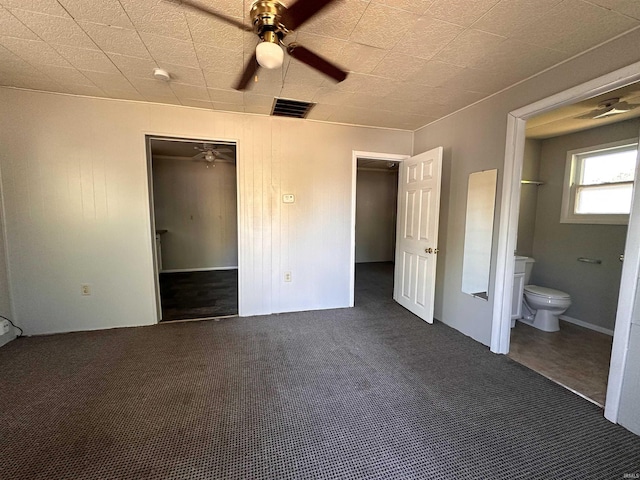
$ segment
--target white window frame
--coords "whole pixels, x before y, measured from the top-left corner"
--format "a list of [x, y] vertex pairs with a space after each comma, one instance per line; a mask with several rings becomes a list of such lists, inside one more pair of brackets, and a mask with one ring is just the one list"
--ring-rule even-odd
[[560, 223], [587, 224], [596, 224], [627, 225], [629, 222], [629, 214], [575, 214], [576, 186], [577, 178], [579, 174], [578, 169], [579, 156], [586, 153], [595, 153], [626, 146], [638, 148], [638, 138], [633, 138], [615, 142], [607, 143], [579, 149], [572, 150], [567, 152], [565, 172], [563, 187], [562, 203]]

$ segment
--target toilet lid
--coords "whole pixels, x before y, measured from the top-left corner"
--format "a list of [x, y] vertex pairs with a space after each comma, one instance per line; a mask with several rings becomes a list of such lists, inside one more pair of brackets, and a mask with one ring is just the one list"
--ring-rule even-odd
[[570, 298], [570, 295], [568, 293], [553, 289], [545, 287], [534, 285], [527, 285], [523, 288], [526, 292], [531, 294], [545, 297], [560, 298]]

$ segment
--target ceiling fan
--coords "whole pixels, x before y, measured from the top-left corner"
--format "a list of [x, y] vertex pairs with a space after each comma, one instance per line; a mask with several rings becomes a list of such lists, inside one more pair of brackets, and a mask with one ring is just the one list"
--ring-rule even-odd
[[232, 149], [226, 148], [216, 148], [215, 146], [208, 144], [203, 144], [202, 147], [198, 146], [194, 146], [194, 150], [199, 150], [199, 153], [193, 156], [191, 161], [202, 162], [206, 162], [207, 169], [211, 166], [215, 167], [215, 161], [219, 159], [228, 161], [233, 162], [233, 159], [224, 154], [229, 153], [233, 153]]
[[625, 113], [639, 106], [640, 104], [630, 104], [625, 101], [620, 101], [620, 98], [610, 98], [599, 103], [597, 109], [593, 110], [586, 114], [576, 117], [578, 119], [599, 119], [618, 114]]
[[257, 45], [255, 53], [246, 65], [244, 70], [234, 89], [239, 90], [246, 90], [251, 79], [257, 72], [259, 68], [276, 69], [282, 66], [284, 58], [284, 53], [281, 46], [285, 48], [289, 55], [339, 82], [343, 81], [347, 77], [348, 73], [324, 58], [306, 48], [295, 43], [285, 44], [284, 40], [287, 34], [298, 28], [310, 19], [322, 9], [335, 0], [298, 0], [288, 8], [276, 0], [258, 0], [253, 3], [250, 12], [252, 28], [235, 19], [192, 0], [180, 0], [181, 4], [187, 7], [212, 16], [246, 31], [251, 31], [257, 34], [261, 41]]

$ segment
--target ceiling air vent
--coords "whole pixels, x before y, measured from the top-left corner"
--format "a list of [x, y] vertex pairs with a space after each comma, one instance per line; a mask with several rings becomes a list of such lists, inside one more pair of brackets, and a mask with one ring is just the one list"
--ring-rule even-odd
[[281, 116], [297, 118], [305, 118], [316, 103], [305, 102], [280, 98], [276, 98], [273, 106], [272, 115], [277, 116]]

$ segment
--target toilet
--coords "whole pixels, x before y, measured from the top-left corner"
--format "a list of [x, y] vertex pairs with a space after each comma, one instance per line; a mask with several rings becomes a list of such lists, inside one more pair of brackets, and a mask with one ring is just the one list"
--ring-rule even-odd
[[519, 320], [541, 330], [548, 332], [554, 332], [559, 331], [559, 316], [567, 310], [571, 304], [571, 299], [569, 294], [555, 289], [534, 285], [525, 285], [524, 290], [523, 318]]
[[524, 279], [525, 285], [523, 290], [521, 316], [518, 320], [541, 330], [548, 332], [554, 332], [559, 331], [559, 317], [568, 309], [571, 304], [571, 298], [569, 294], [560, 290], [529, 284], [531, 274], [535, 260], [527, 257], [516, 257], [520, 260], [524, 262]]

